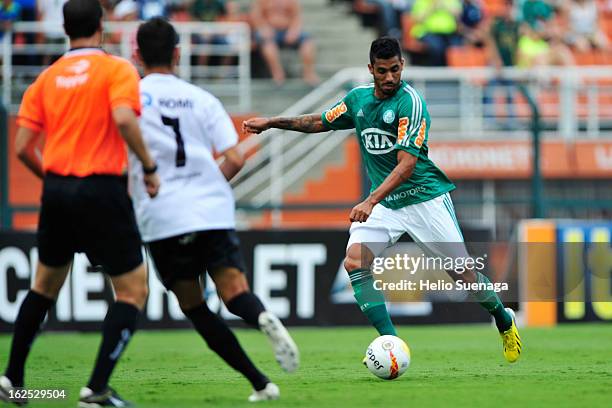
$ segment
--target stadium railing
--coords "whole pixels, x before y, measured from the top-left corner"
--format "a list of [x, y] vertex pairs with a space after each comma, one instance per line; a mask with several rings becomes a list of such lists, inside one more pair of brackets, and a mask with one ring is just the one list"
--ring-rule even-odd
[[[180, 60], [177, 73], [184, 79], [205, 87], [223, 101], [230, 111], [248, 112], [251, 108], [250, 62], [251, 46], [250, 27], [245, 23], [208, 23], [180, 22], [174, 24], [179, 34]], [[6, 32], [2, 39], [2, 100], [10, 113], [17, 110], [23, 92], [39, 73], [56, 57], [60, 55], [68, 49], [68, 39], [64, 37], [61, 25], [32, 22], [19, 22], [14, 24], [11, 31]], [[131, 60], [136, 47], [135, 34], [139, 23], [106, 22], [104, 25], [105, 37], [103, 48], [109, 52]]]

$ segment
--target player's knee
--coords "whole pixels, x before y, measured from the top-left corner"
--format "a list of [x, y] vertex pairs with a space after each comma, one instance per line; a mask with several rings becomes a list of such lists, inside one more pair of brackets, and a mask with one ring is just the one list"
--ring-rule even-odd
[[51, 276], [42, 277], [37, 275], [34, 282], [32, 286], [33, 291], [50, 299], [57, 299], [57, 298], [65, 280], [59, 277]]
[[63, 283], [59, 283], [46, 280], [42, 280], [36, 279], [32, 286], [32, 290], [37, 293], [49, 299], [57, 299]]
[[475, 271], [471, 270], [466, 270], [460, 274], [459, 275], [459, 279], [460, 279], [469, 283], [477, 283], [478, 279]]
[[249, 290], [249, 285], [243, 272], [236, 268], [224, 268], [221, 270], [215, 271], [211, 273], [217, 289], [217, 291], [224, 302], [226, 303], [235, 297]]
[[347, 254], [344, 260], [344, 266], [347, 272], [348, 272], [361, 268], [361, 259], [358, 257], [354, 257], [347, 253]]
[[232, 284], [217, 290], [219, 294], [224, 303], [228, 303], [229, 302], [236, 297], [244, 293], [249, 291], [249, 288], [242, 285], [237, 284]]
[[118, 289], [116, 287], [116, 301], [131, 304], [139, 309], [143, 309], [147, 299], [148, 295], [148, 288], [146, 284], [142, 284], [144, 285], [140, 285]]
[[33, 291], [50, 299], [57, 299], [58, 296], [68, 274], [70, 265], [69, 264], [58, 267], [47, 266], [39, 262], [37, 266], [37, 271], [33, 282], [31, 288]]
[[181, 298], [177, 297], [177, 298], [181, 311], [186, 315], [191, 311], [193, 310], [204, 303], [204, 299], [185, 298]]
[[344, 260], [344, 266], [347, 272], [357, 269], [369, 267], [372, 257], [369, 250], [361, 244], [352, 244], [347, 250], [345, 259]]
[[470, 283], [474, 283], [478, 282], [478, 279], [476, 273], [472, 270], [468, 269], [460, 272], [456, 271], [447, 271], [447, 272], [452, 279], [456, 281], [461, 280]]

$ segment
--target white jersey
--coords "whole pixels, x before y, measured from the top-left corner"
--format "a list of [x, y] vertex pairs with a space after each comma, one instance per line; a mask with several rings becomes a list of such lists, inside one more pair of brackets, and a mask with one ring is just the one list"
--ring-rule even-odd
[[140, 125], [145, 142], [158, 166], [158, 174], [161, 180], [160, 192], [153, 200], [148, 196], [143, 181], [142, 164], [131, 151], [129, 156], [130, 172], [130, 190], [140, 231], [144, 241], [148, 242], [196, 231], [235, 228], [235, 205], [231, 187], [221, 172], [213, 156], [213, 152], [221, 153], [237, 144], [238, 137], [231, 120], [219, 100], [207, 92], [172, 75], [150, 74], [140, 81], [142, 110]]

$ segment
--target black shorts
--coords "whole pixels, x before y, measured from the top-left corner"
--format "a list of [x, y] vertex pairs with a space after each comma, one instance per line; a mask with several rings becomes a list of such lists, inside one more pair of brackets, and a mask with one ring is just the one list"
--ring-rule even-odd
[[72, 260], [75, 252], [84, 252], [92, 264], [102, 266], [107, 274], [115, 276], [131, 271], [142, 263], [141, 239], [136, 222], [132, 204], [127, 192], [127, 177], [104, 175], [96, 175], [85, 177], [61, 176], [53, 174], [47, 174], [44, 179], [42, 201], [38, 231], [38, 241], [39, 259], [43, 264], [54, 267], [65, 265]]
[[176, 281], [198, 279], [204, 272], [213, 270], [222, 267], [232, 267], [244, 272], [245, 268], [239, 245], [239, 239], [235, 230], [210, 230], [185, 234], [147, 243], [147, 245], [160, 278], [165, 287], [170, 290]]

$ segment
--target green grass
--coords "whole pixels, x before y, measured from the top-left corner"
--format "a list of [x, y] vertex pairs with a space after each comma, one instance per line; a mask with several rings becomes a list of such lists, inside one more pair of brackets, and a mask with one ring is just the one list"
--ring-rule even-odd
[[[374, 337], [374, 330], [367, 328], [312, 328], [291, 330], [302, 352], [302, 367], [293, 375], [284, 374], [276, 364], [266, 340], [261, 334], [251, 330], [237, 330], [242, 344], [255, 361], [281, 388], [281, 400], [266, 404], [271, 407], [447, 407], [599, 407], [609, 407], [612, 399], [612, 324], [563, 325], [553, 329], [523, 329], [524, 353], [518, 364], [510, 365], [503, 360], [500, 340], [493, 328], [483, 325], [423, 327], [400, 327], [399, 333], [410, 345], [413, 363], [404, 376], [394, 381], [378, 380], [360, 364], [366, 346]], [[141, 332], [134, 338], [115, 373], [112, 384], [122, 395], [143, 407], [231, 407], [248, 406], [246, 399], [250, 392], [249, 384], [207, 349], [194, 331], [167, 331], [163, 332]], [[75, 406], [78, 390], [87, 381], [99, 339], [96, 334], [44, 334], [37, 341], [28, 362], [27, 385], [33, 389], [63, 388], [70, 394], [65, 401], [31, 403], [33, 407]], [[10, 336], [0, 336], [0, 367], [6, 365]]]

